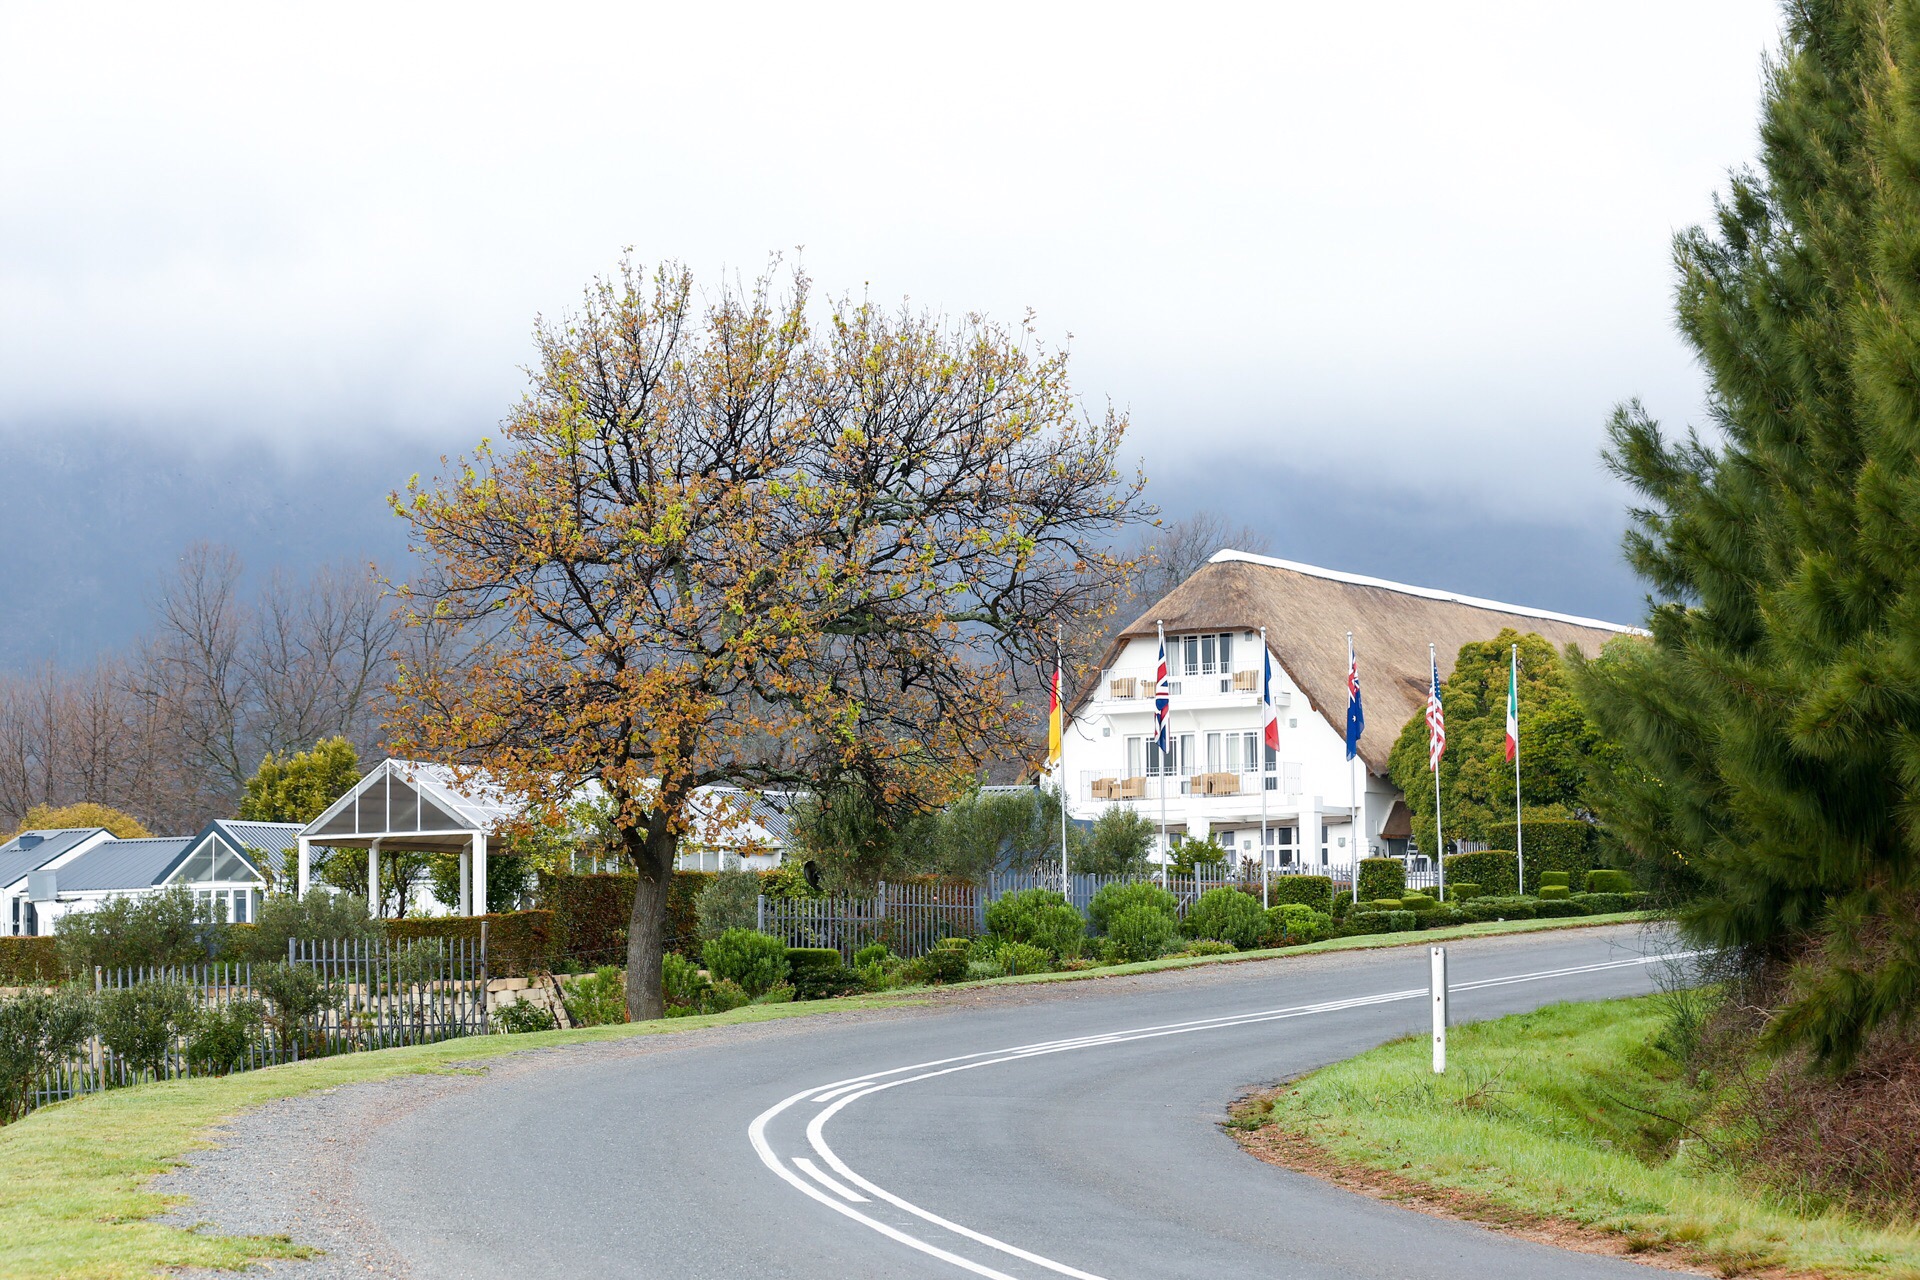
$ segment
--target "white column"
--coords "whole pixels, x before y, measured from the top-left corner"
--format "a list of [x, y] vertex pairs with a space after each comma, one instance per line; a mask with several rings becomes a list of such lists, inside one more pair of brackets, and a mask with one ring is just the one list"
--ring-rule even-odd
[[376, 837], [370, 841], [368, 852], [369, 908], [371, 916], [378, 917], [382, 915], [382, 896], [380, 888], [379, 865], [380, 838]]
[[471, 846], [457, 855], [459, 868], [459, 896], [457, 906], [458, 915], [471, 916], [473, 856]]
[[305, 837], [297, 837], [296, 897], [304, 897], [311, 885], [311, 841]]
[[485, 833], [476, 831], [473, 838], [472, 892], [473, 905], [477, 910], [472, 914], [485, 914], [487, 907], [487, 871], [488, 839]]

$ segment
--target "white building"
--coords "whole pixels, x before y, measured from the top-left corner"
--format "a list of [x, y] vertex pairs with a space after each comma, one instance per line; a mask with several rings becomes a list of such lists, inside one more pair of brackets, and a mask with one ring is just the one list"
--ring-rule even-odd
[[6, 933], [51, 936], [59, 919], [66, 914], [94, 910], [110, 899], [147, 896], [183, 887], [203, 901], [213, 902], [224, 919], [238, 923], [252, 922], [267, 881], [226, 823], [214, 822], [193, 837], [118, 839], [101, 829], [27, 832], [0, 850], [0, 877], [12, 874], [15, 857], [41, 860], [11, 883], [0, 885], [6, 901]]
[[39, 927], [41, 912], [35, 896], [47, 901], [53, 878], [46, 874], [78, 858], [99, 844], [114, 839], [105, 828], [86, 828], [27, 830], [0, 846], [0, 902], [5, 908], [0, 914], [0, 936], [30, 936], [51, 932], [51, 922], [44, 931]]
[[[1159, 825], [1164, 817], [1168, 845], [1210, 834], [1240, 858], [1262, 860], [1272, 869], [1311, 871], [1352, 865], [1355, 856], [1409, 856], [1410, 814], [1387, 774], [1388, 752], [1407, 720], [1424, 708], [1429, 684], [1428, 645], [1434, 643], [1443, 682], [1461, 645], [1491, 638], [1507, 627], [1596, 655], [1604, 641], [1633, 628], [1224, 550], [1120, 633], [1103, 659], [1096, 681], [1071, 704], [1061, 749], [1070, 814], [1091, 820], [1107, 807], [1124, 804]], [[1347, 633], [1353, 633], [1366, 720], [1357, 761], [1345, 759]], [[1164, 626], [1171, 682], [1169, 751], [1163, 760], [1153, 739], [1158, 627]], [[1265, 627], [1281, 731], [1278, 751], [1262, 749], [1261, 628]]]

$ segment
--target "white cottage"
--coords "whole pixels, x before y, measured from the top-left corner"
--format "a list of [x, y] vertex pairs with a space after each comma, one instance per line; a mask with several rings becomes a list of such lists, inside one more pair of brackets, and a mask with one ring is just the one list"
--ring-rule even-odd
[[176, 888], [188, 889], [200, 900], [213, 903], [222, 919], [237, 923], [252, 922], [268, 883], [259, 868], [216, 822], [192, 837], [83, 840], [76, 854], [64, 856], [26, 876], [22, 933], [52, 934], [59, 919], [66, 914], [94, 910], [110, 899], [147, 896]]
[[[1211, 835], [1236, 854], [1278, 871], [1349, 867], [1357, 856], [1409, 856], [1410, 814], [1387, 774], [1388, 753], [1404, 724], [1425, 706], [1429, 682], [1428, 645], [1434, 643], [1443, 681], [1461, 645], [1491, 638], [1507, 627], [1596, 655], [1604, 642], [1632, 627], [1402, 584], [1225, 549], [1121, 632], [1104, 657], [1097, 678], [1069, 708], [1060, 767], [1072, 816], [1090, 820], [1110, 806], [1125, 805], [1167, 829], [1167, 845]], [[1348, 631], [1358, 659], [1366, 722], [1357, 761], [1344, 755]], [[1154, 741], [1154, 691], [1159, 630], [1165, 628], [1171, 687], [1169, 749], [1163, 759]], [[1261, 629], [1271, 656], [1281, 735], [1278, 751], [1262, 747]]]

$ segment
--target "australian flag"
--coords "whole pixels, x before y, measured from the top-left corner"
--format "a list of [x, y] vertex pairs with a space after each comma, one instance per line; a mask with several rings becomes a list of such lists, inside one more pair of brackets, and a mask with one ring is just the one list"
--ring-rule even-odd
[[1349, 634], [1349, 670], [1347, 681], [1349, 697], [1346, 719], [1346, 758], [1350, 761], [1356, 757], [1364, 726], [1361, 691], [1351, 636]]

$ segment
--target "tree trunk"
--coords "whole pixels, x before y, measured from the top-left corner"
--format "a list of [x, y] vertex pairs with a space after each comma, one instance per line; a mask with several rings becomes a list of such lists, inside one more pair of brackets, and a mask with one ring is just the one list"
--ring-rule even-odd
[[635, 1022], [665, 1017], [662, 970], [668, 903], [678, 838], [663, 821], [650, 822], [647, 828], [622, 832], [627, 852], [638, 873], [635, 896], [628, 930], [626, 994], [628, 1019]]

